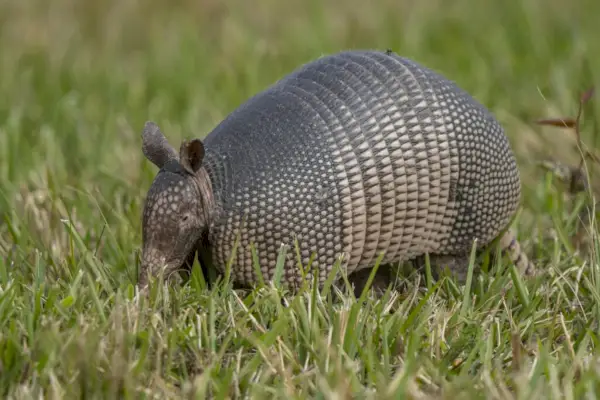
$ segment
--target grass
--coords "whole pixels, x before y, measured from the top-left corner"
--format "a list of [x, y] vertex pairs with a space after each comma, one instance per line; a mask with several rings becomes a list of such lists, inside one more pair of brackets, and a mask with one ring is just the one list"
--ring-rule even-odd
[[[600, 338], [600, 243], [594, 223], [580, 250], [573, 245], [580, 208], [592, 200], [586, 193], [571, 196], [535, 163], [549, 156], [571, 164], [578, 160], [573, 134], [531, 123], [539, 118], [575, 115], [579, 93], [600, 81], [600, 43], [597, 39], [600, 4], [592, 1], [531, 0], [499, 2], [381, 1], [371, 7], [355, 0], [263, 2], [165, 0], [53, 1], [0, 2], [0, 390], [4, 398], [122, 397], [193, 398], [285, 397], [290, 398], [595, 398], [600, 388], [598, 342]], [[183, 137], [201, 137], [244, 100], [299, 65], [323, 54], [349, 48], [390, 48], [446, 74], [488, 106], [504, 124], [523, 171], [523, 209], [515, 223], [524, 247], [545, 274], [536, 280], [519, 282], [504, 262], [496, 272], [475, 276], [466, 288], [446, 279], [435, 282], [415, 273], [405, 276], [403, 289], [380, 298], [343, 296], [338, 303], [309, 289], [291, 297], [269, 282], [249, 293], [232, 291], [225, 285], [207, 290], [197, 275], [183, 287], [154, 286], [149, 298], [135, 297], [134, 288], [141, 236], [140, 215], [145, 193], [156, 171], [143, 157], [139, 135], [146, 119], [156, 121], [176, 146]], [[585, 109], [582, 137], [586, 145], [597, 149], [600, 102], [592, 100]]]

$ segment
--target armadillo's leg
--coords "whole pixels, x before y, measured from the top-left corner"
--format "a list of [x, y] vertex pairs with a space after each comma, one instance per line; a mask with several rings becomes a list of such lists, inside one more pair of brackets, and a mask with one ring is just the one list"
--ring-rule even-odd
[[[190, 252], [182, 265], [177, 271], [179, 278], [174, 278], [181, 282], [188, 281], [191, 277], [192, 268], [196, 258], [197, 252], [195, 248], [194, 250]], [[204, 266], [202, 266], [203, 272], [204, 274]], [[172, 279], [175, 277], [171, 277]]]
[[522, 249], [514, 231], [515, 230], [509, 229], [501, 236], [498, 244], [502, 253], [506, 254], [516, 267], [521, 274], [525, 276], [531, 276], [535, 274], [535, 266], [529, 259]]
[[195, 248], [187, 257], [179, 272], [182, 278], [186, 280], [190, 278], [193, 265], [195, 261], [197, 252]]
[[[452, 276], [456, 278], [459, 283], [465, 283], [467, 277], [469, 265], [469, 254], [461, 255], [443, 255], [435, 254], [429, 256], [432, 274], [434, 279], [438, 279], [443, 271], [447, 270]], [[413, 265], [422, 270], [425, 268], [425, 257], [421, 256], [413, 261]]]
[[[370, 287], [376, 297], [381, 298], [392, 282], [393, 278], [391, 266], [386, 265], [380, 265], [375, 275]], [[367, 283], [373, 268], [363, 268], [348, 275], [348, 280], [353, 287], [354, 294], [357, 298], [361, 295], [363, 290]]]
[[[535, 267], [523, 251], [516, 237], [514, 230], [510, 229], [500, 236], [498, 243], [501, 253], [507, 256], [517, 269], [523, 276], [531, 276], [535, 274]], [[439, 279], [439, 275], [444, 269], [448, 269], [451, 274], [455, 276], [459, 283], [465, 283], [468, 271], [470, 258], [470, 254], [458, 255], [451, 255], [435, 254], [430, 256], [430, 265], [435, 279]], [[423, 269], [425, 265], [425, 257], [421, 256], [414, 260], [413, 265], [419, 269]], [[484, 249], [480, 249], [475, 256], [479, 256]], [[478, 262], [477, 257], [475, 262]]]

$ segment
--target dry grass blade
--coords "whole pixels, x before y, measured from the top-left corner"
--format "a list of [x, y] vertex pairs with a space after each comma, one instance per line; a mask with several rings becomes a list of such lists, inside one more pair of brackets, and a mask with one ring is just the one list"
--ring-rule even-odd
[[549, 118], [545, 119], [540, 119], [535, 122], [539, 125], [550, 126], [569, 129], [575, 128], [576, 124], [576, 120], [572, 118]]

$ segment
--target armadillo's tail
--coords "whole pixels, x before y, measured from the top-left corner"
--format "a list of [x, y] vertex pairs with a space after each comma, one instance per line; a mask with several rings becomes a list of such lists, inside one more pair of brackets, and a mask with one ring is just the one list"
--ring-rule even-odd
[[500, 249], [502, 253], [507, 255], [514, 264], [520, 273], [525, 276], [533, 276], [536, 272], [534, 264], [529, 259], [522, 249], [513, 229], [511, 228], [506, 231], [500, 238], [499, 243]]

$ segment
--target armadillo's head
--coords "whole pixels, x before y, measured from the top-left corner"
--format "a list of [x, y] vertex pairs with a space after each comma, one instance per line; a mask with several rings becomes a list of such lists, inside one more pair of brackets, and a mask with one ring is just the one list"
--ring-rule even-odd
[[143, 141], [143, 152], [147, 158], [160, 169], [147, 194], [142, 220], [142, 260], [138, 284], [142, 288], [146, 287], [149, 276], [158, 276], [161, 272], [166, 280], [184, 267], [184, 263], [190, 258], [193, 260], [199, 242], [207, 232], [212, 195], [210, 181], [202, 164], [204, 153], [204, 147], [201, 141], [197, 139], [182, 142], [179, 154], [171, 147], [156, 124], [147, 122], [142, 135]]

